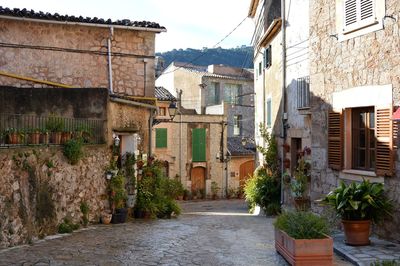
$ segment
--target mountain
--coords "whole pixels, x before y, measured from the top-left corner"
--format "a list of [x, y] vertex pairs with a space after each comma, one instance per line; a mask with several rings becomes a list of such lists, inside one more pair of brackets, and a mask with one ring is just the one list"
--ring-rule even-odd
[[196, 65], [205, 66], [213, 64], [220, 64], [237, 67], [244, 68], [253, 68], [253, 64], [252, 60], [253, 56], [253, 47], [249, 46], [243, 46], [241, 47], [226, 49], [220, 47], [216, 48], [203, 48], [202, 50], [194, 49], [189, 48], [184, 50], [182, 49], [174, 49], [171, 51], [160, 53], [156, 53], [157, 56], [161, 56], [165, 61], [164, 65], [167, 67], [173, 61], [177, 62], [190, 63]]

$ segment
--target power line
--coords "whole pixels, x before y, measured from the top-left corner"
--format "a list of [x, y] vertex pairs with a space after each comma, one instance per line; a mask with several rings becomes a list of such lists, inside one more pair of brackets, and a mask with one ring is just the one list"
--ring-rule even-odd
[[[69, 48], [58, 47], [50, 46], [44, 46], [32, 45], [20, 44], [10, 43], [0, 42], [0, 47], [10, 48], [29, 49], [45, 51], [67, 52], [72, 53], [91, 54], [95, 55], [106, 56], [108, 55], [107, 51], [97, 51], [81, 49]], [[112, 52], [112, 56], [121, 57], [145, 58], [154, 58], [154, 56], [142, 55], [130, 53]], [[107, 48], [103, 46], [99, 49], [103, 48]]]
[[[172, 73], [179, 69], [187, 66], [193, 63], [200, 58], [206, 55], [206, 52], [202, 52], [202, 53], [189, 62], [170, 71], [162, 73], [163, 74], [167, 74]], [[235, 31], [236, 31], [236, 29], [240, 27], [247, 18], [247, 15], [242, 21], [218, 42], [213, 46], [210, 48], [215, 48], [227, 38]]]

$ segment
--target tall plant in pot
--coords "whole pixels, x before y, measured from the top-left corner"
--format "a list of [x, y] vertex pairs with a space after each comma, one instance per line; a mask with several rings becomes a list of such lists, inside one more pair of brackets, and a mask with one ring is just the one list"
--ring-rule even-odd
[[371, 222], [378, 223], [384, 218], [391, 215], [393, 208], [392, 202], [385, 196], [383, 184], [379, 183], [372, 183], [365, 179], [360, 183], [353, 182], [347, 186], [342, 180], [339, 187], [329, 193], [321, 202], [332, 207], [342, 219], [342, 222], [346, 239], [346, 244], [359, 246], [370, 244], [369, 238]]
[[298, 162], [298, 165], [294, 174], [294, 178], [295, 179], [291, 180], [290, 187], [293, 196], [296, 209], [301, 210], [307, 210], [309, 206], [309, 199], [306, 193], [308, 188], [308, 184], [309, 172], [308, 162], [305, 161], [304, 158], [300, 158]]
[[112, 178], [110, 182], [110, 192], [111, 196], [112, 208], [113, 212], [112, 223], [123, 223], [126, 221], [127, 213], [126, 205], [127, 195], [125, 185], [125, 177], [121, 172]]

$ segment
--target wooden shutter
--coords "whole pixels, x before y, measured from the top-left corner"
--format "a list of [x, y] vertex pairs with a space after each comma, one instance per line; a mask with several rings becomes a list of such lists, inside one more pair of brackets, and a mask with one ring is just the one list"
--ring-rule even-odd
[[165, 128], [157, 128], [156, 131], [156, 148], [166, 148], [167, 146], [167, 129]]
[[335, 170], [341, 170], [343, 165], [343, 116], [341, 112], [332, 112], [334, 111], [328, 113], [328, 163], [329, 167]]
[[386, 108], [384, 109], [376, 109], [376, 128], [375, 132], [376, 138], [376, 172], [378, 176], [393, 176], [394, 160], [393, 133], [392, 112], [392, 108]]
[[192, 161], [195, 162], [205, 162], [206, 160], [206, 129], [204, 128], [196, 128], [192, 130]]
[[343, 32], [350, 32], [358, 29], [364, 27], [368, 26], [376, 22], [375, 13], [375, 0], [344, 0], [343, 11], [344, 16], [343, 17]]

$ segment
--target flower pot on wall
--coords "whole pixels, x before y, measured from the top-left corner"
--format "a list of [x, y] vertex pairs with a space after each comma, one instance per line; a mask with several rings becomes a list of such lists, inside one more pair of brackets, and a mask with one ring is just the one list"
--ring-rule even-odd
[[348, 220], [342, 220], [342, 222], [346, 239], [346, 241], [345, 239], [346, 244], [354, 246], [360, 246], [369, 245], [370, 243], [369, 237], [370, 233], [370, 227], [371, 221], [369, 220], [362, 220], [358, 221]]
[[7, 135], [8, 137], [8, 144], [19, 144], [20, 142], [20, 136], [19, 134], [15, 132], [16, 133], [11, 133]]
[[290, 159], [285, 158], [283, 161], [284, 167], [285, 169], [289, 169], [290, 167]]
[[49, 144], [50, 140], [50, 138], [49, 133], [45, 132], [46, 133], [42, 133], [41, 136], [40, 143], [45, 144]]
[[62, 132], [53, 132], [52, 131], [50, 140], [52, 144], [61, 144]]
[[40, 132], [33, 132], [29, 134], [29, 143], [32, 144], [39, 144], [40, 142]]
[[61, 139], [61, 143], [63, 144], [70, 140], [72, 136], [72, 133], [70, 132], [62, 132]]

